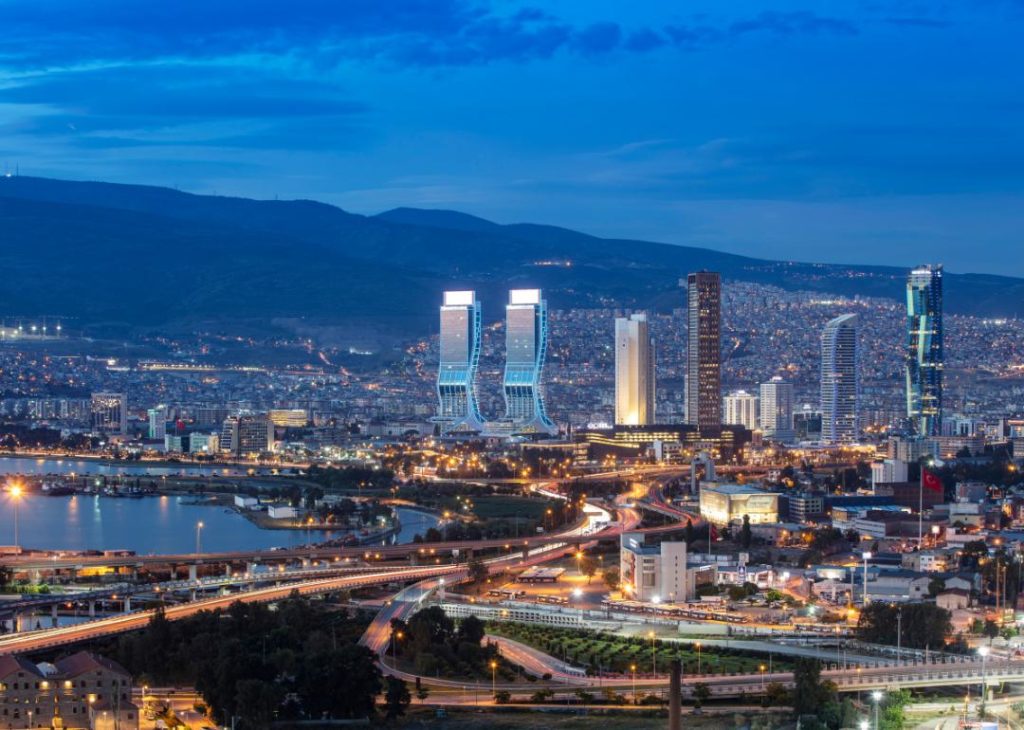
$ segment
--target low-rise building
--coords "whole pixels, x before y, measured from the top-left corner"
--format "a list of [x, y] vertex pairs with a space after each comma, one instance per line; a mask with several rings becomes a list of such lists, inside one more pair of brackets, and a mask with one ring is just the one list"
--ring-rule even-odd
[[751, 525], [778, 522], [779, 518], [778, 508], [779, 494], [750, 485], [713, 483], [709, 482], [702, 485], [700, 492], [700, 506], [701, 516], [716, 525], [727, 525], [733, 522], [741, 521], [747, 516]]
[[290, 505], [282, 505], [269, 505], [267, 509], [269, 517], [273, 519], [295, 519], [298, 515], [298, 509]]
[[620, 535], [620, 572], [622, 589], [626, 595], [639, 601], [687, 601], [695, 595], [695, 589], [689, 575], [687, 560], [687, 546], [685, 542], [663, 542], [659, 545], [646, 545], [642, 532], [631, 532]]

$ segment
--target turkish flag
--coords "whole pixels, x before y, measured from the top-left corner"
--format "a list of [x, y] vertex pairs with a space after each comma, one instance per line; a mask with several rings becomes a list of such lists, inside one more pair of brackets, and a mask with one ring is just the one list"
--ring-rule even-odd
[[719, 538], [718, 531], [715, 525], [713, 523], [710, 527], [710, 537], [712, 541], [717, 541]]
[[935, 474], [922, 467], [921, 474], [921, 483], [923, 488], [936, 492], [943, 492], [943, 485], [939, 477]]

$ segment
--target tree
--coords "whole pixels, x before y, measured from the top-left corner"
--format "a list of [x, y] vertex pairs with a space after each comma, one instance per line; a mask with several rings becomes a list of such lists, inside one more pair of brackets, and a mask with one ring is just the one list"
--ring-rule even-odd
[[271, 723], [275, 713], [280, 706], [284, 695], [275, 683], [254, 679], [238, 680], [235, 701], [239, 716], [246, 727], [257, 728], [268, 727]]
[[602, 579], [607, 587], [612, 591], [617, 591], [620, 586], [620, 574], [618, 568], [606, 568], [602, 573]]
[[495, 692], [494, 697], [496, 704], [508, 704], [511, 700], [511, 693], [506, 690], [500, 690]]
[[928, 592], [930, 597], [934, 598], [945, 589], [945, 580], [941, 578], [937, 577], [930, 580], [928, 586]]
[[411, 702], [411, 696], [406, 682], [396, 677], [388, 677], [386, 688], [385, 699], [386, 715], [388, 719], [392, 720], [403, 715]]
[[478, 559], [472, 559], [468, 565], [468, 575], [471, 581], [478, 584], [482, 584], [486, 580], [489, 575], [489, 570], [487, 565]]
[[480, 644], [486, 633], [485, 623], [478, 618], [471, 615], [463, 619], [460, 623], [457, 632], [457, 638], [459, 642], [464, 642], [476, 645]]
[[[931, 603], [912, 603], [896, 606], [880, 602], [872, 602], [861, 610], [856, 632], [859, 639], [865, 642], [887, 644], [893, 646], [899, 645], [917, 649], [935, 648], [943, 645], [946, 638], [952, 631], [951, 616], [949, 612]], [[897, 636], [897, 630], [902, 628], [902, 636]]]
[[750, 547], [752, 540], [752, 535], [749, 516], [745, 514], [743, 517], [743, 523], [741, 529], [739, 538], [741, 546], [745, 549]]
[[799, 717], [806, 714], [817, 714], [829, 701], [834, 701], [836, 696], [835, 686], [830, 682], [821, 682], [821, 662], [816, 659], [798, 658], [795, 664], [793, 672], [794, 677], [793, 706], [795, 714]]
[[711, 694], [710, 686], [707, 683], [699, 682], [693, 685], [694, 706], [698, 708], [702, 707], [705, 702], [710, 698]]
[[910, 702], [910, 693], [906, 690], [897, 690], [887, 693], [883, 700], [880, 717], [879, 730], [902, 730], [906, 727], [905, 714], [905, 706]]
[[579, 560], [579, 569], [582, 574], [587, 577], [589, 585], [593, 577], [597, 572], [598, 568], [597, 564], [593, 557], [585, 555]]

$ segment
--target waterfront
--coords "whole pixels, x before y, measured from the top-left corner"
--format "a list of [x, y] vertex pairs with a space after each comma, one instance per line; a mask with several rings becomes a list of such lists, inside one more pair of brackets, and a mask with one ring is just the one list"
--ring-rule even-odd
[[[319, 530], [267, 530], [260, 528], [233, 510], [222, 506], [198, 505], [190, 496], [167, 496], [127, 499], [80, 495], [53, 497], [27, 493], [18, 504], [18, 543], [25, 548], [65, 550], [131, 550], [139, 554], [158, 553], [187, 553], [196, 550], [196, 525], [203, 522], [200, 532], [201, 549], [206, 552], [214, 552], [295, 546], [337, 537], [344, 533]], [[402, 526], [397, 542], [411, 542], [414, 536], [437, 524], [438, 519], [426, 513], [399, 507], [396, 511]], [[0, 545], [14, 545], [14, 508], [6, 493], [0, 499]]]
[[151, 465], [141, 462], [119, 462], [107, 460], [78, 458], [3, 456], [0, 460], [0, 475], [46, 476], [51, 475], [76, 475], [157, 477], [188, 476], [223, 476], [228, 477], [247, 476], [251, 467], [258, 473], [270, 473], [272, 468], [237, 466], [163, 463], [158, 465]]

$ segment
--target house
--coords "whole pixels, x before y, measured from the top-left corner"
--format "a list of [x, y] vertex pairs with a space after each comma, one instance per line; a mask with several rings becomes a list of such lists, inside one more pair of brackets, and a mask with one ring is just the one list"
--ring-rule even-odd
[[937, 606], [951, 612], [965, 609], [969, 607], [971, 603], [971, 597], [969, 592], [961, 589], [953, 589], [949, 590], [944, 590], [937, 595], [935, 601]]
[[132, 703], [131, 678], [127, 671], [111, 660], [83, 651], [48, 664], [37, 665], [17, 656], [0, 656], [0, 730], [64, 727], [68, 730], [139, 730], [139, 708]]
[[276, 505], [268, 505], [268, 516], [273, 519], [295, 519], [298, 515], [298, 509], [289, 505], [285, 505], [280, 504]]

